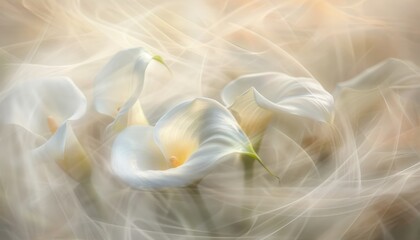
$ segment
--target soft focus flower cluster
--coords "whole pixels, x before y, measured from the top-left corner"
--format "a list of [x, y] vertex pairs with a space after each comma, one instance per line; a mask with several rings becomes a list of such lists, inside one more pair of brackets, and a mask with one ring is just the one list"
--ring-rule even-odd
[[[114, 175], [130, 186], [138, 189], [153, 188], [181, 187], [194, 185], [213, 170], [216, 165], [223, 161], [229, 160], [232, 155], [247, 157], [259, 162], [271, 175], [275, 175], [257, 154], [263, 134], [274, 119], [280, 119], [284, 128], [288, 131], [301, 132], [304, 121], [330, 123], [334, 100], [315, 79], [289, 76], [285, 74], [273, 72], [252, 74], [239, 77], [224, 88], [221, 94], [224, 105], [210, 98], [198, 98], [179, 103], [161, 116], [157, 122], [151, 124], [145, 115], [139, 99], [144, 85], [146, 68], [152, 60], [165, 65], [161, 57], [152, 55], [142, 48], [122, 50], [113, 56], [97, 75], [94, 85], [94, 110], [112, 118], [112, 122], [106, 128], [103, 135], [104, 142], [115, 137], [110, 158], [110, 164]], [[58, 78], [36, 79], [19, 83], [11, 88], [0, 106], [2, 124], [18, 124], [46, 141], [32, 150], [35, 159], [53, 159], [70, 176], [77, 181], [82, 182], [89, 178], [92, 171], [89, 157], [72, 130], [72, 121], [80, 119], [86, 111], [87, 102], [85, 97], [69, 78], [57, 77]], [[19, 105], [19, 111], [7, 112], [15, 105]], [[287, 122], [290, 117], [295, 118], [290, 126]]]
[[225, 1], [155, 1], [135, 0], [65, 1], [45, 0], [29, 1], [2, 1], [0, 56], [0, 240], [43, 239], [169, 239], [379, 239], [420, 240], [420, 73], [419, 8], [416, 0], [382, 0], [360, 1], [343, 0]]
[[[333, 96], [323, 88], [316, 79], [293, 76], [278, 72], [267, 72], [243, 75], [227, 84], [220, 93], [223, 104], [208, 98], [197, 98], [177, 103], [154, 123], [148, 120], [139, 99], [146, 79], [146, 70], [150, 62], [155, 61], [163, 65], [161, 71], [169, 71], [161, 57], [152, 55], [142, 48], [133, 48], [116, 53], [97, 75], [94, 84], [94, 110], [113, 119], [102, 133], [102, 141], [113, 141], [112, 152], [108, 159], [114, 176], [133, 188], [148, 189], [193, 186], [214, 169], [220, 162], [231, 160], [233, 155], [242, 159], [246, 173], [253, 170], [248, 166], [249, 162], [257, 161], [266, 169], [268, 174], [279, 177], [277, 172], [272, 172], [270, 168], [258, 154], [264, 135], [275, 128], [299, 145], [311, 144], [307, 141], [319, 142], [321, 129], [336, 129], [334, 121], [335, 107]], [[0, 120], [2, 124], [16, 124], [45, 140], [31, 151], [36, 161], [51, 159], [57, 162], [61, 169], [76, 181], [83, 182], [89, 178], [93, 169], [89, 157], [72, 129], [72, 122], [81, 118], [86, 112], [87, 100], [70, 78], [58, 77], [19, 82], [9, 90], [0, 105]], [[387, 93], [392, 89], [404, 89], [418, 86], [418, 73], [416, 67], [401, 60], [389, 59], [367, 70], [355, 78], [338, 85], [334, 93], [336, 102], [345, 112], [349, 121], [356, 121], [375, 104], [375, 98]], [[354, 99], [361, 102], [362, 108], [354, 108]], [[19, 110], [10, 112], [14, 105], [19, 106]], [[332, 136], [335, 131], [328, 131]]]
[[[289, 152], [297, 147], [312, 155], [310, 164], [318, 164], [332, 156], [349, 155], [340, 151], [349, 141], [342, 138], [349, 135], [345, 131], [350, 126], [361, 131], [375, 123], [374, 119], [381, 114], [378, 105], [385, 99], [399, 98], [397, 102], [411, 101], [411, 96], [417, 93], [420, 74], [417, 66], [404, 60], [388, 59], [337, 85], [333, 93], [328, 93], [316, 79], [306, 77], [292, 76], [279, 72], [264, 72], [242, 75], [225, 85], [219, 93], [221, 100], [199, 97], [187, 100], [174, 98], [169, 106], [161, 106], [169, 103], [159, 103], [159, 95], [154, 96], [159, 107], [168, 110], [155, 112], [152, 118], [141, 101], [142, 94], [154, 94], [144, 92], [144, 86], [149, 81], [146, 72], [151, 63], [157, 64], [153, 71], [167, 72], [170, 77], [173, 72], [166, 64], [162, 57], [153, 55], [143, 48], [133, 48], [120, 51], [110, 58], [92, 80], [93, 98], [91, 104], [69, 77], [33, 79], [17, 82], [4, 92], [0, 105], [0, 122], [3, 127], [13, 126], [26, 131], [38, 140], [29, 149], [30, 158], [34, 163], [55, 162], [65, 174], [79, 184], [75, 191], [90, 217], [104, 214], [102, 199], [97, 195], [92, 175], [96, 170], [92, 158], [92, 151], [86, 142], [79, 141], [79, 135], [73, 130], [74, 124], [93, 113], [101, 115], [105, 118], [106, 126], [100, 128], [98, 140], [101, 144], [110, 144], [112, 150], [107, 154], [105, 164], [113, 181], [120, 182], [119, 187], [143, 190], [155, 190], [181, 188], [192, 189], [198, 212], [204, 216], [209, 216], [206, 205], [198, 200], [200, 195], [196, 188], [206, 176], [216, 175], [211, 180], [215, 189], [233, 178], [240, 178], [248, 190], [261, 184], [254, 169], [263, 170], [265, 179], [270, 179], [268, 189], [266, 182], [262, 188], [270, 191], [304, 179], [301, 174], [307, 174], [305, 159], [296, 157], [292, 165], [298, 169], [291, 169], [272, 152], [267, 153], [267, 149]], [[226, 166], [239, 168], [244, 174], [223, 178], [229, 175], [229, 169], [219, 176], [216, 171], [227, 162], [241, 163]], [[354, 171], [343, 163], [343, 176]], [[389, 132], [379, 128], [376, 138]], [[243, 207], [251, 209], [255, 206], [245, 201]], [[245, 220], [252, 215], [239, 213]], [[370, 136], [366, 136], [366, 142], [376, 140]], [[206, 223], [207, 230], [215, 227]]]

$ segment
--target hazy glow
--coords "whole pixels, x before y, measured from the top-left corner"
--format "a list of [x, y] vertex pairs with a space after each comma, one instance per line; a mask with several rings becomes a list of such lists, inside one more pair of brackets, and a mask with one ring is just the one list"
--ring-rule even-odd
[[[420, 205], [420, 32], [420, 9], [416, 0], [390, 0], [352, 1], [348, 0], [220, 1], [173, 1], [113, 0], [89, 1], [17, 0], [1, 2], [0, 80], [0, 130], [0, 239], [282, 239], [419, 239]], [[199, 97], [211, 98], [223, 104], [221, 93], [224, 87], [239, 77], [276, 71], [296, 78], [315, 79], [334, 99], [334, 108], [329, 119], [322, 124], [305, 115], [302, 119], [292, 115], [274, 119], [266, 110], [252, 110], [237, 138], [242, 139], [241, 131], [258, 135], [258, 155], [268, 168], [281, 179], [279, 183], [260, 164], [253, 164], [253, 179], [245, 180], [246, 171], [238, 155], [227, 156], [199, 178], [194, 187], [140, 190], [129, 187], [116, 177], [112, 165], [113, 146], [119, 137], [116, 132], [130, 133], [134, 140], [125, 141], [121, 150], [132, 161], [140, 159], [127, 150], [127, 146], [162, 152], [160, 157], [138, 168], [183, 170], [213, 130], [220, 136], [233, 132], [209, 124], [183, 129], [182, 121], [171, 127], [169, 137], [158, 142], [152, 130], [165, 114], [181, 103]], [[78, 103], [57, 91], [45, 90], [46, 102], [31, 101], [36, 94], [35, 88], [11, 101], [9, 95], [21, 86], [28, 86], [40, 79], [64, 78], [69, 77], [84, 95], [88, 104], [86, 114], [67, 121], [59, 113], [66, 106]], [[148, 53], [141, 68], [130, 60], [121, 68], [104, 67], [120, 52], [142, 48]], [[32, 151], [50, 140], [61, 147], [52, 149], [65, 155], [61, 162], [48, 155], [41, 159]], [[125, 84], [106, 84], [98, 106], [98, 81], [114, 77], [126, 79]], [[141, 82], [130, 81], [137, 76], [131, 69], [140, 69]], [[138, 145], [146, 139], [153, 139], [154, 145]], [[215, 148], [199, 156], [205, 160]], [[239, 112], [228, 113], [240, 121]], [[182, 115], [185, 121], [196, 115]], [[251, 124], [256, 119], [262, 121], [262, 125]], [[214, 117], [214, 121], [225, 122], [224, 118]], [[130, 132], [131, 127], [146, 130]], [[18, 122], [8, 121], [18, 115]], [[178, 141], [178, 133], [186, 141]], [[89, 177], [89, 186], [83, 182]], [[72, 144], [62, 144], [70, 139]]]

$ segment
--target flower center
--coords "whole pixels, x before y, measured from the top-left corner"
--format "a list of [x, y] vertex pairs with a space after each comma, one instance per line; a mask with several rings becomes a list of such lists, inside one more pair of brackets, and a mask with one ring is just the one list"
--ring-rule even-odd
[[183, 161], [179, 159], [175, 156], [171, 156], [169, 160], [172, 168], [175, 168], [181, 165], [185, 162], [185, 160]]
[[47, 124], [49, 129], [52, 134], [54, 134], [58, 128], [58, 125], [54, 118], [52, 116], [48, 116], [47, 119]]
[[168, 149], [169, 151], [169, 160], [170, 166], [171, 168], [175, 168], [180, 166], [186, 162], [193, 153], [198, 147], [198, 143], [194, 141], [183, 140], [185, 141], [181, 142], [172, 143], [170, 148]]

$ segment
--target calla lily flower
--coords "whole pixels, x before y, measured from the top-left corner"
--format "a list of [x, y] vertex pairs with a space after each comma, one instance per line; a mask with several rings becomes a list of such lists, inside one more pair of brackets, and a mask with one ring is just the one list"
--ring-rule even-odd
[[263, 133], [275, 115], [279, 118], [287, 118], [294, 119], [293, 116], [304, 117], [302, 118], [323, 122], [329, 122], [333, 108], [334, 101], [332, 96], [314, 79], [300, 77], [300, 78], [293, 77], [282, 73], [269, 72], [267, 73], [251, 74], [242, 76], [228, 84], [222, 91], [222, 99], [236, 117], [242, 128], [251, 140], [255, 143], [260, 141]]
[[420, 87], [420, 72], [417, 66], [409, 62], [404, 61], [397, 59], [391, 58], [383, 61], [367, 69], [355, 77], [347, 81], [338, 84], [334, 92], [334, 96], [338, 105], [337, 109], [343, 109], [347, 116], [354, 122], [359, 120], [362, 116], [366, 116], [374, 114], [376, 109], [381, 109], [380, 105], [386, 106], [384, 105], [388, 104], [382, 101], [392, 96], [389, 94], [393, 91], [417, 89]]
[[117, 53], [102, 69], [97, 76], [95, 81], [94, 96], [94, 108], [100, 113], [114, 118], [114, 120], [107, 128], [107, 133], [114, 132], [118, 132], [130, 125], [148, 125], [148, 122], [143, 112], [143, 110], [139, 101], [139, 97], [142, 91], [145, 78], [145, 72], [148, 65], [153, 59], [163, 64], [163, 60], [158, 56], [152, 56], [142, 48], [132, 48]]
[[130, 126], [119, 134], [114, 143], [112, 151], [112, 168], [115, 174], [123, 181], [132, 187], [142, 189], [176, 187], [181, 187], [194, 184], [206, 175], [220, 162], [226, 160], [229, 155], [236, 154], [245, 154], [261, 162], [254, 151], [248, 138], [242, 131], [232, 115], [228, 110], [214, 100], [202, 98], [180, 104], [165, 114], [157, 123], [155, 127], [149, 126]]
[[65, 77], [55, 78], [39, 79], [18, 83], [5, 93], [4, 97], [0, 103], [0, 123], [18, 125], [44, 140], [43, 143], [36, 148], [31, 150], [34, 158], [39, 159], [51, 158], [55, 159], [60, 167], [68, 174], [75, 179], [80, 181], [89, 176], [91, 169], [89, 160], [85, 151], [81, 146], [72, 129], [70, 121], [79, 119], [83, 116], [86, 110], [86, 98], [70, 79]]
[[420, 73], [418, 67], [411, 63], [398, 59], [393, 58], [389, 58], [371, 67], [364, 71], [360, 74], [352, 79], [341, 83], [337, 85], [336, 91], [339, 91], [341, 89], [351, 89], [357, 91], [371, 91], [376, 89], [387, 88], [400, 88], [404, 89], [416, 87], [420, 87], [419, 78]]

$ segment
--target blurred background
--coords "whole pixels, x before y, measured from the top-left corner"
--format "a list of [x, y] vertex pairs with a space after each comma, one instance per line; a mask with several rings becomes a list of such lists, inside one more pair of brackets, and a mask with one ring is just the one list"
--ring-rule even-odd
[[[338, 105], [333, 133], [322, 128], [317, 130], [318, 138], [307, 143], [292, 142], [280, 132], [272, 131], [265, 137], [261, 153], [268, 165], [281, 174], [281, 184], [276, 183], [261, 169], [251, 187], [238, 180], [243, 175], [236, 160], [221, 166], [200, 183], [200, 195], [188, 189], [175, 189], [163, 191], [143, 191], [130, 189], [115, 180], [109, 170], [109, 156], [112, 142], [101, 142], [100, 134], [110, 120], [90, 111], [76, 126], [76, 133], [86, 148], [94, 166], [94, 191], [97, 196], [94, 200], [72, 179], [51, 162], [32, 162], [26, 151], [39, 140], [23, 129], [12, 127], [1, 127], [0, 180], [0, 239], [282, 239], [419, 239], [420, 177], [419, 158], [420, 150], [420, 92], [415, 89], [381, 94], [371, 106], [356, 94], [346, 104]], [[334, 93], [338, 83], [351, 79], [370, 67], [390, 57], [404, 60], [416, 66], [420, 65], [420, 6], [416, 0], [371, 0], [367, 1], [323, 0], [245, 1], [236, 0], [192, 1], [103, 0], [99, 1], [2, 0], [0, 4], [0, 99], [15, 82], [42, 77], [70, 76], [91, 102], [94, 79], [101, 68], [116, 52], [129, 48], [143, 47], [152, 53], [162, 56], [172, 73], [155, 63], [148, 68], [146, 87], [140, 99], [152, 124], [169, 108], [183, 100], [203, 96], [220, 100], [220, 92], [226, 84], [243, 74], [270, 71], [283, 72], [293, 76], [316, 78], [328, 92]], [[346, 111], [349, 106], [359, 115], [355, 120]], [[365, 92], [363, 96], [371, 97], [373, 93]]]

